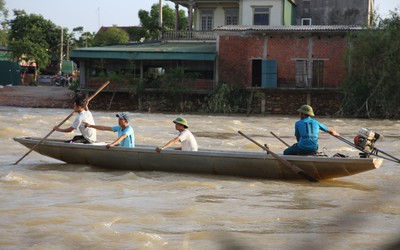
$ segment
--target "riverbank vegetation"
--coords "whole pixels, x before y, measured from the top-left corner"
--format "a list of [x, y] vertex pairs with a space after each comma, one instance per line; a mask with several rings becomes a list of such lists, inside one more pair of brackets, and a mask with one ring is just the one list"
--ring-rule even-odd
[[349, 71], [349, 75], [343, 86], [345, 96], [341, 110], [337, 114], [341, 116], [367, 118], [381, 118], [396, 119], [400, 118], [400, 47], [400, 16], [398, 12], [391, 12], [391, 17], [380, 21], [374, 27], [358, 33], [350, 38], [351, 45], [347, 52], [347, 66]]

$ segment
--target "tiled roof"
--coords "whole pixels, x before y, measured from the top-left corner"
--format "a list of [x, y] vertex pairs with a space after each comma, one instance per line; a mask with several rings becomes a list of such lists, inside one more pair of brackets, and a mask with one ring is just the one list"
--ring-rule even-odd
[[359, 31], [365, 29], [360, 26], [336, 25], [322, 25], [300, 26], [277, 26], [255, 25], [228, 25], [226, 26], [222, 26], [215, 29], [216, 32], [223, 31], [239, 31], [272, 32], [338, 32], [355, 31]]
[[[116, 26], [114, 27], [116, 27], [123, 30], [127, 32], [130, 30], [128, 29], [139, 29], [143, 27], [137, 26]], [[102, 32], [106, 32], [109, 29], [113, 27], [115, 26], [113, 26], [103, 26], [96, 32], [98, 33]]]
[[156, 42], [147, 42], [141, 43], [137, 42], [133, 43], [98, 47], [78, 48], [72, 51], [112, 51], [135, 52], [163, 52], [186, 53], [199, 53], [210, 52], [214, 53], [216, 50], [216, 42], [164, 42], [154, 41]]
[[206, 60], [210, 61], [215, 60], [216, 52], [216, 42], [181, 42], [177, 43], [169, 42], [149, 42], [147, 43], [133, 43], [129, 44], [99, 47], [79, 48], [72, 50], [70, 54], [71, 58], [97, 58], [120, 59], [145, 60]]

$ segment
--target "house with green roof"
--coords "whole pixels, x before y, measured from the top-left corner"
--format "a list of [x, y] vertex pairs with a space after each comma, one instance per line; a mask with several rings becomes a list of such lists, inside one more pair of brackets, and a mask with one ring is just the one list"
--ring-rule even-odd
[[[148, 42], [138, 42], [110, 46], [74, 49], [71, 53], [71, 58], [79, 63], [81, 89], [94, 89], [113, 76], [120, 76], [110, 82], [109, 88], [118, 91], [128, 91], [130, 86], [140, 86], [147, 90], [157, 88], [160, 76], [169, 74], [179, 69], [184, 73], [192, 74], [191, 79], [185, 79], [183, 84], [186, 90], [208, 93], [221, 83], [225, 83], [243, 86], [243, 88], [288, 91], [293, 100], [286, 98], [293, 105], [298, 106], [297, 101], [309, 103], [313, 98], [312, 93], [318, 93], [322, 90], [333, 90], [340, 87], [347, 74], [345, 63], [345, 52], [349, 44], [349, 36], [364, 29], [360, 26], [346, 25], [313, 25], [305, 22], [300, 25], [295, 25], [298, 18], [296, 0], [189, 0], [169, 0], [175, 4], [176, 16], [180, 8], [186, 8], [188, 12], [188, 29], [184, 30], [163, 31], [160, 41]], [[268, 96], [268, 100], [281, 100], [282, 91], [272, 96]], [[370, 4], [361, 5], [369, 9], [361, 13], [370, 13]], [[291, 95], [293, 91], [301, 96]], [[327, 96], [333, 96], [331, 92], [327, 92]], [[358, 0], [370, 2], [372, 0]], [[340, 1], [342, 5], [347, 2]]]
[[91, 89], [99, 85], [104, 78], [123, 74], [129, 78], [110, 84], [110, 88], [123, 90], [128, 84], [135, 85], [141, 84], [145, 88], [151, 88], [156, 77], [155, 72], [166, 74], [177, 68], [183, 69], [185, 73], [191, 74], [196, 79], [186, 80], [188, 86], [195, 90], [211, 90], [218, 84], [218, 67], [217, 62], [218, 42], [214, 29], [226, 25], [240, 25], [244, 24], [261, 25], [292, 25], [295, 19], [294, 10], [295, 3], [291, 0], [247, 1], [226, 0], [222, 1], [173, 1], [176, 5], [176, 17], [178, 17], [179, 6], [188, 9], [189, 28], [184, 31], [163, 31], [160, 41], [107, 46], [103, 47], [79, 48], [71, 51], [70, 57], [79, 64], [81, 89]]

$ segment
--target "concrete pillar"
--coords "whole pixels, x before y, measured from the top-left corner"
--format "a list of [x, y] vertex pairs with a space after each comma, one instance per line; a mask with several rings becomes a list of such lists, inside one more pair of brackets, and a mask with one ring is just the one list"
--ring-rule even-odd
[[79, 76], [80, 84], [80, 88], [83, 89], [87, 87], [87, 70], [88, 70], [86, 66], [86, 61], [84, 60], [80, 60], [80, 78]]
[[265, 93], [262, 94], [261, 105], [261, 113], [264, 114], [265, 114], [266, 110], [266, 97]]
[[308, 52], [307, 69], [307, 87], [310, 88], [312, 87], [312, 74], [313, 56], [313, 44], [312, 35], [309, 35], [308, 42]]
[[192, 0], [190, 0], [189, 4], [188, 17], [188, 31], [192, 31], [193, 19], [193, 8], [194, 4]]
[[263, 35], [264, 39], [264, 43], [263, 54], [263, 59], [267, 60], [268, 50], [268, 36], [266, 36], [265, 32]]
[[175, 4], [175, 31], [178, 31], [178, 27], [179, 15], [179, 5], [177, 4]]

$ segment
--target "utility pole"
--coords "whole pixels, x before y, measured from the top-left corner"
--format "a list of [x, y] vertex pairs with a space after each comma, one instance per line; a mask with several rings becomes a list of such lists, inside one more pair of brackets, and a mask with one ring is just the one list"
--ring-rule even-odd
[[62, 74], [62, 70], [63, 54], [63, 29], [61, 26], [61, 37], [60, 41], [61, 39], [60, 48], [60, 68], [59, 73], [60, 75]]
[[66, 59], [69, 60], [70, 60], [70, 41], [68, 37], [67, 44], [67, 52]]
[[159, 26], [161, 29], [163, 24], [162, 21], [162, 0], [159, 0]]
[[97, 10], [98, 14], [98, 29], [100, 29], [100, 8], [99, 6]]

